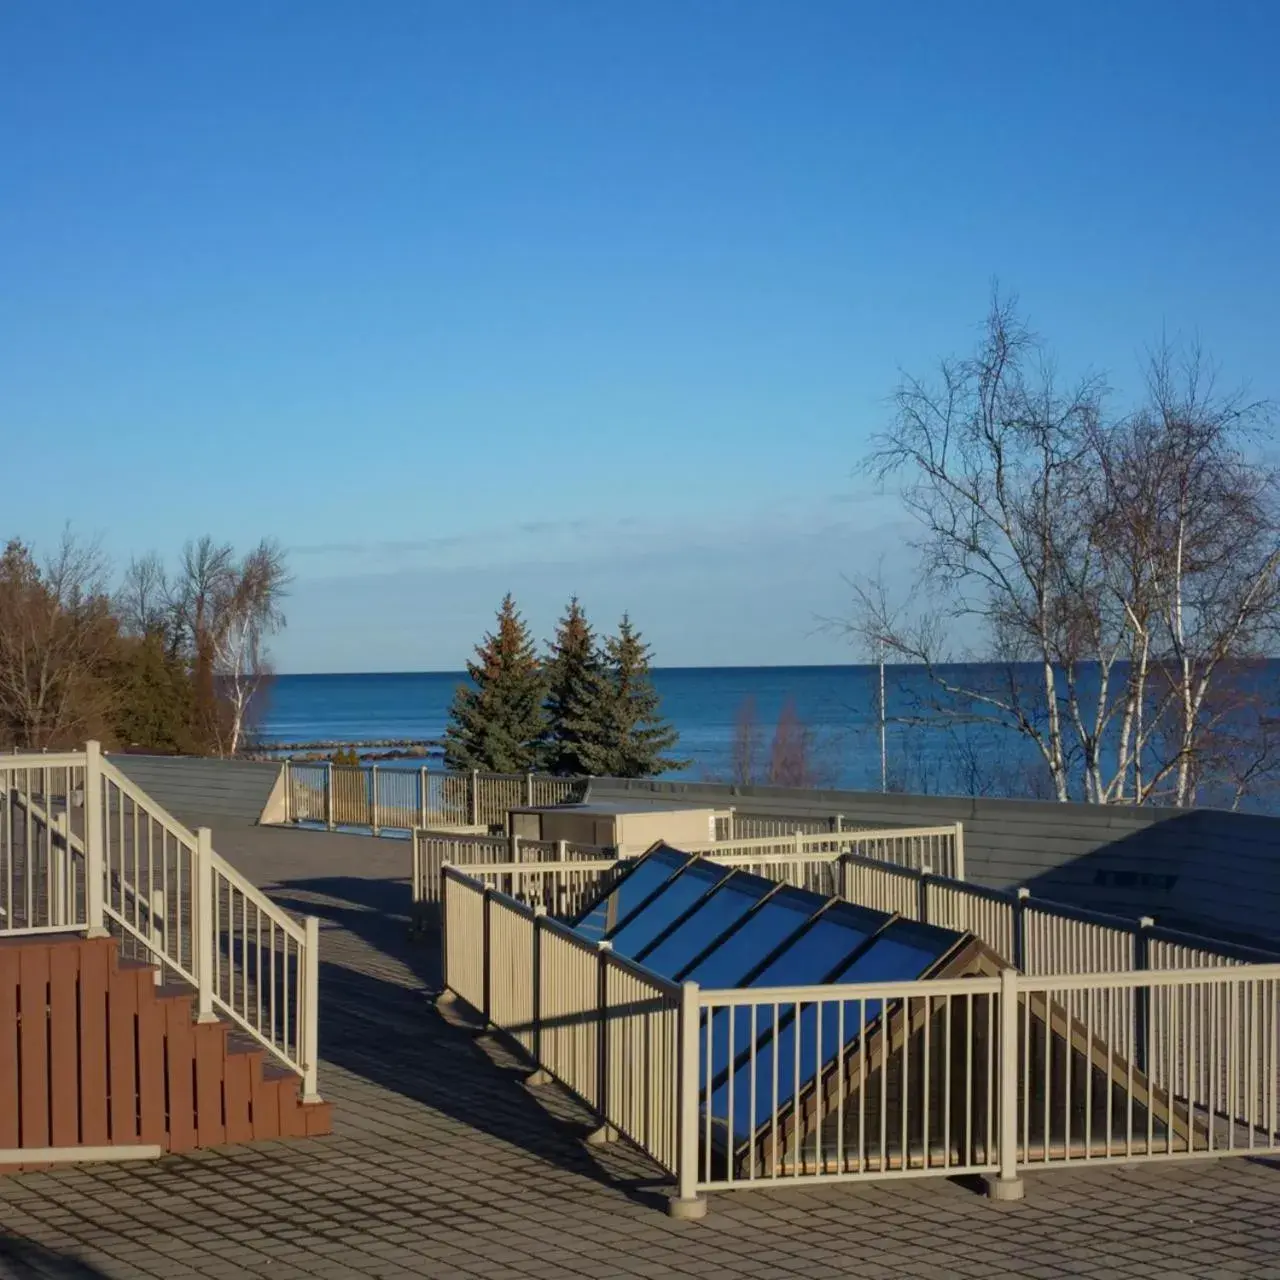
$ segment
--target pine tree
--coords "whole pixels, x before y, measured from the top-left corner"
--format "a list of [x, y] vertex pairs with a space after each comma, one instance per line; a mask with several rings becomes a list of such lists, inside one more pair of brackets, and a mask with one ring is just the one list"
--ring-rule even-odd
[[558, 625], [545, 667], [547, 682], [546, 713], [549, 721], [543, 756], [544, 766], [548, 771], [563, 776], [577, 776], [590, 772], [590, 765], [607, 737], [610, 689], [601, 655], [589, 623], [575, 596]]
[[545, 736], [546, 718], [543, 703], [546, 690], [544, 674], [527, 627], [508, 592], [498, 612], [496, 629], [476, 647], [476, 660], [467, 663], [471, 684], [459, 686], [452, 703], [445, 741], [445, 761], [450, 769], [516, 773], [535, 769]]
[[686, 767], [688, 762], [663, 755], [678, 743], [678, 732], [660, 716], [660, 697], [653, 686], [650, 674], [650, 650], [624, 613], [617, 635], [608, 638], [605, 643], [606, 676], [609, 687], [605, 734], [602, 743], [585, 753], [591, 775], [632, 778], [648, 777]]

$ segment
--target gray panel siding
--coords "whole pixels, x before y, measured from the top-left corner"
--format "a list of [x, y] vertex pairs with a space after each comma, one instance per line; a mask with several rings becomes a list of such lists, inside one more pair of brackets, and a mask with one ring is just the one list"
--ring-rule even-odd
[[742, 811], [831, 816], [841, 812], [850, 822], [900, 825], [964, 824], [967, 879], [997, 889], [1027, 885], [1037, 896], [1130, 915], [1151, 914], [1167, 924], [1202, 929], [1247, 940], [1280, 938], [1280, 819], [1212, 810], [1132, 809], [1032, 801], [717, 786], [713, 784], [605, 779], [592, 781], [590, 799], [616, 799], [640, 794], [699, 801]]
[[158, 803], [189, 827], [204, 825], [252, 824], [257, 822], [270, 795], [280, 771], [280, 766], [269, 762], [110, 754], [111, 762]]

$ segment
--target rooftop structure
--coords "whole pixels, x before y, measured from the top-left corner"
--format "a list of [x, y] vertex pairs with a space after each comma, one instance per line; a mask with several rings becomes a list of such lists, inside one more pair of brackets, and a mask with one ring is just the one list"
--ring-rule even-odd
[[[0, 1275], [346, 1276], [699, 1277], [847, 1273], [855, 1248], [858, 1273], [865, 1276], [990, 1277], [1083, 1273], [1127, 1277], [1268, 1273], [1280, 1251], [1280, 1170], [1273, 1155], [1180, 1163], [1059, 1162], [1044, 1172], [1026, 1172], [1027, 1198], [1012, 1206], [977, 1197], [963, 1176], [745, 1185], [719, 1198], [702, 1223], [681, 1222], [654, 1211], [667, 1193], [663, 1171], [629, 1142], [584, 1145], [582, 1135], [599, 1129], [600, 1115], [557, 1083], [521, 1088], [528, 1060], [496, 1025], [480, 1032], [425, 999], [443, 985], [435, 924], [416, 942], [407, 938], [409, 854], [403, 842], [255, 825], [235, 814], [212, 824], [212, 842], [230, 866], [281, 910], [320, 918], [319, 1089], [335, 1107], [332, 1137], [249, 1146], [227, 1145], [141, 1164], [80, 1166], [0, 1178]], [[944, 885], [923, 881], [917, 867], [879, 886], [873, 908], [885, 916], [907, 904], [899, 879], [952, 936], [974, 931], [978, 906], [1005, 906], [973, 890], [969, 925], [943, 913]], [[1047, 941], [1045, 917], [1028, 910], [1025, 926], [1028, 968]], [[498, 867], [486, 878], [515, 889], [511, 869]], [[547, 937], [574, 930], [568, 922], [543, 927]]]

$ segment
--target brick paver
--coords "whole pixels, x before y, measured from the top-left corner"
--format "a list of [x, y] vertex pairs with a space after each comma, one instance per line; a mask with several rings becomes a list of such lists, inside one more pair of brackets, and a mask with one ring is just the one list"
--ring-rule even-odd
[[0, 1179], [0, 1276], [103, 1277], [433, 1277], [587, 1277], [604, 1280], [645, 1277], [958, 1277], [1280, 1277], [1280, 1164], [1243, 1159], [1060, 1172], [1029, 1178], [1026, 1201], [1001, 1206], [945, 1179], [721, 1195], [703, 1222], [677, 1223], [661, 1213], [662, 1188], [645, 1162], [624, 1147], [588, 1148], [579, 1139], [588, 1119], [560, 1094], [524, 1089], [503, 1046], [445, 1022], [428, 999], [438, 980], [434, 947], [407, 942], [407, 846], [399, 841], [241, 828], [217, 833], [217, 847], [286, 906], [322, 917], [322, 1092], [336, 1104], [334, 1136], [196, 1153], [142, 1166], [98, 1166]]

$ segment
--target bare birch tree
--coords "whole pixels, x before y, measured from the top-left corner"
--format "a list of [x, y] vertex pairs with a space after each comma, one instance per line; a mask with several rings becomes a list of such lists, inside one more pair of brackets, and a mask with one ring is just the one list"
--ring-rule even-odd
[[[878, 582], [855, 584], [854, 633], [926, 668], [934, 693], [928, 711], [938, 719], [997, 725], [1033, 744], [1058, 800], [1194, 803], [1211, 758], [1222, 778], [1222, 748], [1233, 729], [1237, 765], [1242, 704], [1230, 687], [1274, 632], [1280, 609], [1280, 512], [1275, 475], [1251, 448], [1251, 433], [1265, 421], [1265, 406], [1218, 393], [1198, 351], [1181, 358], [1166, 345], [1150, 363], [1146, 401], [1138, 411], [1111, 422], [1105, 416], [1106, 387], [1096, 376], [1062, 387], [1046, 354], [1009, 303], [995, 302], [975, 356], [943, 363], [934, 382], [908, 378], [895, 393], [895, 418], [864, 465], [879, 480], [901, 476], [903, 502], [919, 524], [920, 597], [933, 603], [905, 624]], [[980, 677], [947, 663], [961, 657], [947, 637], [976, 626], [989, 665]], [[1274, 766], [1271, 746], [1235, 773], [1246, 789]]]
[[263, 541], [240, 562], [230, 579], [228, 592], [217, 601], [216, 622], [213, 633], [214, 670], [226, 709], [225, 728], [221, 739], [224, 755], [235, 755], [241, 748], [246, 731], [251, 725], [251, 712], [271, 674], [265, 641], [285, 624], [281, 604], [288, 580], [283, 551], [273, 542]]
[[266, 539], [240, 560], [230, 544], [219, 544], [207, 536], [186, 545], [170, 601], [193, 674], [198, 711], [206, 738], [225, 756], [239, 752], [255, 706], [271, 673], [265, 642], [285, 624], [282, 602], [289, 580], [284, 553], [278, 545]]

